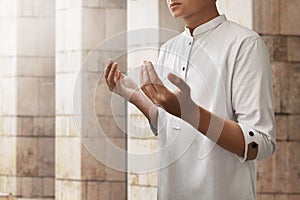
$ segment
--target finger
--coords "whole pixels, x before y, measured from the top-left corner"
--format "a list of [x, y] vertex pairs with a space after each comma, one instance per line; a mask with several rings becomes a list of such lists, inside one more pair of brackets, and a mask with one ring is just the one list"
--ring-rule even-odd
[[149, 78], [147, 68], [144, 64], [142, 67], [142, 71], [143, 83], [141, 88], [144, 93], [149, 99], [155, 103], [155, 97], [157, 96], [157, 92], [149, 80]]
[[147, 61], [145, 66], [144, 64], [144, 75], [145, 73], [144, 77], [146, 80], [145, 86], [146, 85], [148, 89], [148, 91], [152, 93], [152, 95], [157, 94], [158, 92], [157, 87], [156, 89], [155, 84], [151, 79], [150, 74], [148, 68], [148, 63]]
[[153, 103], [157, 105], [158, 103], [156, 96], [157, 98], [157, 94], [152, 85], [153, 84], [145, 84], [147, 85], [143, 85], [141, 88], [143, 92]]
[[108, 79], [107, 80], [108, 82], [110, 87], [114, 87], [115, 85], [114, 79], [115, 75], [118, 65], [116, 62], [114, 62], [110, 71], [108, 75]]
[[114, 62], [110, 59], [107, 63], [105, 69], [105, 79], [107, 79], [113, 63]]
[[147, 69], [149, 76], [150, 79], [152, 83], [158, 84], [162, 84], [162, 82], [156, 72], [152, 63], [153, 62], [148, 61], [150, 62], [147, 62]]
[[181, 91], [189, 91], [190, 89], [188, 85], [179, 77], [172, 73], [169, 73], [168, 76], [168, 80], [173, 84], [178, 87]]
[[150, 62], [148, 62], [147, 65], [147, 71], [149, 80], [152, 86], [156, 92], [158, 94], [162, 85], [163, 85], [162, 81], [161, 81], [156, 72], [154, 68], [152, 63]]
[[139, 82], [140, 80], [139, 84], [140, 82], [140, 87], [142, 87], [144, 83], [144, 79], [143, 75], [144, 71], [143, 69], [143, 65], [141, 65], [140, 70], [140, 75]]
[[142, 85], [148, 84], [150, 81], [148, 75], [147, 68], [145, 64], [143, 64], [142, 67], [142, 81], [143, 79]]
[[120, 76], [121, 73], [119, 69], [118, 69], [115, 71], [114, 82], [115, 83], [119, 80]]

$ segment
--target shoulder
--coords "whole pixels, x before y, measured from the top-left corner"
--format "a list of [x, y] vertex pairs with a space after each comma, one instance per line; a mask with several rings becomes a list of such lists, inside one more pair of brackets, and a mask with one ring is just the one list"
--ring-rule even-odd
[[239, 46], [240, 46], [240, 49], [246, 48], [248, 46], [256, 42], [260, 43], [264, 43], [263, 40], [259, 34], [252, 30], [246, 27], [240, 25], [234, 22], [228, 20], [221, 24], [221, 25], [219, 28], [219, 32], [225, 34], [227, 38], [228, 39], [233, 43], [234, 43]]

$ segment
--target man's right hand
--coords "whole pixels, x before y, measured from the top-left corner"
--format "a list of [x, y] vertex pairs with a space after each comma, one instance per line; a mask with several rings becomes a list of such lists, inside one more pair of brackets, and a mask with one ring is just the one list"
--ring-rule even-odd
[[154, 127], [156, 127], [157, 119], [157, 109], [155, 105], [144, 95], [142, 91], [135, 82], [124, 74], [118, 69], [118, 65], [117, 63], [110, 60], [106, 65], [104, 74], [106, 82], [110, 90], [111, 91], [121, 96], [136, 106], [145, 116]]
[[118, 69], [118, 65], [117, 63], [110, 60], [107, 64], [104, 72], [107, 85], [109, 88], [109, 90], [121, 96], [126, 99], [126, 100], [131, 102], [135, 100], [133, 99], [139, 98], [142, 94], [140, 89], [134, 81], [128, 77]]

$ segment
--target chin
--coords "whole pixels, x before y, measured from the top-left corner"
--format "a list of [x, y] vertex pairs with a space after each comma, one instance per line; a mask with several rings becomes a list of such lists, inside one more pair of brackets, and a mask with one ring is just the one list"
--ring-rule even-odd
[[178, 18], [182, 16], [181, 13], [174, 11], [176, 12], [173, 12], [171, 13], [174, 18]]

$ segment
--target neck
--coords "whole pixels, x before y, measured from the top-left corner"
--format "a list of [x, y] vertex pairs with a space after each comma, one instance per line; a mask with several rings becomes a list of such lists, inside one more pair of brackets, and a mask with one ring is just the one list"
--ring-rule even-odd
[[183, 18], [187, 26], [187, 29], [188, 27], [192, 36], [195, 28], [213, 19], [218, 16], [219, 16], [219, 14], [217, 10], [216, 6], [208, 8], [207, 8], [202, 11]]

